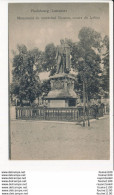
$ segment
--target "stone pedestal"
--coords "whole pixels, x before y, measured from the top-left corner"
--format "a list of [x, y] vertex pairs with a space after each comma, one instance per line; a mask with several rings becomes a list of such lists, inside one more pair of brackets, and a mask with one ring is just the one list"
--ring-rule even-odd
[[50, 77], [51, 89], [52, 90], [48, 93], [47, 97], [44, 98], [47, 100], [48, 100], [48, 107], [75, 107], [76, 105], [77, 95], [74, 90], [74, 85], [75, 77], [73, 75], [69, 74], [62, 73], [60, 74], [55, 74], [55, 75]]

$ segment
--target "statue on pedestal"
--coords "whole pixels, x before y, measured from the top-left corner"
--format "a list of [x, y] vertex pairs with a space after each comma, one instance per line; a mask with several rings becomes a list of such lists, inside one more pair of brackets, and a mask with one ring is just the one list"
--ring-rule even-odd
[[63, 107], [71, 107], [71, 106], [75, 107], [76, 105], [77, 95], [74, 90], [74, 81], [76, 80], [75, 76], [71, 74], [71, 70], [70, 55], [70, 48], [68, 44], [67, 45], [67, 40], [61, 40], [61, 45], [58, 46], [56, 54], [57, 66], [56, 74], [52, 76], [50, 76], [51, 89], [48, 94], [46, 98], [45, 96], [45, 99], [48, 100], [48, 107], [56, 108]]
[[57, 47], [56, 57], [57, 63], [57, 70], [56, 72], [57, 74], [62, 73], [69, 73], [70, 71], [70, 65], [71, 67], [70, 63], [71, 65], [70, 60], [70, 48], [68, 44], [67, 45], [66, 41], [62, 40], [60, 41], [61, 43], [61, 45]]

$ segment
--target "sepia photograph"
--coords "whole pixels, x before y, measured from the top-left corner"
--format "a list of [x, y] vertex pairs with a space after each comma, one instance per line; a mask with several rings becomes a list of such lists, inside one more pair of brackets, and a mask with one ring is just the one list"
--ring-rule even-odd
[[109, 47], [110, 43], [109, 30], [109, 3], [86, 3], [8, 3], [8, 45], [9, 67], [9, 159], [12, 160], [110, 160], [110, 70], [110, 51]]

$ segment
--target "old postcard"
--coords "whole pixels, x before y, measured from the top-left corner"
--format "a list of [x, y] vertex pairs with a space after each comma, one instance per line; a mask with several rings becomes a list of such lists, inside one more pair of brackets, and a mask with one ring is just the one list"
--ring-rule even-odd
[[110, 61], [110, 46], [109, 23], [109, 3], [86, 3], [9, 3], [8, 8], [8, 15], [9, 69], [9, 100], [10, 114], [9, 119], [10, 123], [9, 134], [9, 158], [12, 160], [110, 160], [110, 87], [109, 83]]

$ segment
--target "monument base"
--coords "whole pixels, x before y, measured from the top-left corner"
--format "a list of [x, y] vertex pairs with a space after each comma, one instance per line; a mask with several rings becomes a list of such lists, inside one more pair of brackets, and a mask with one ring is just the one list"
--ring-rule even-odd
[[75, 77], [73, 75], [69, 74], [61, 73], [62, 74], [57, 74], [53, 76], [50, 77], [51, 89], [51, 90], [45, 98], [45, 100], [48, 100], [48, 107], [75, 107], [76, 105], [77, 95], [74, 90], [74, 85]]
[[65, 108], [71, 107], [75, 107], [76, 105], [76, 99], [70, 99], [64, 100], [52, 99], [54, 100], [48, 99], [48, 107], [53, 108], [63, 108], [67, 107]]
[[66, 107], [65, 102], [65, 100], [60, 100], [54, 99], [56, 100], [48, 100], [48, 107], [56, 107], [54, 108], [59, 107]]

